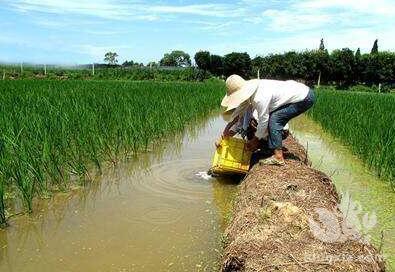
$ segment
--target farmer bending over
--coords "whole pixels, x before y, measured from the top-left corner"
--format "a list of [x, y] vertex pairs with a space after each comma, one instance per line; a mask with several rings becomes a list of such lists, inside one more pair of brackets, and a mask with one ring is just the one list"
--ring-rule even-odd
[[255, 151], [259, 148], [261, 140], [267, 139], [269, 148], [274, 151], [274, 155], [267, 159], [261, 161], [261, 163], [266, 164], [285, 165], [282, 148], [282, 137], [284, 126], [293, 118], [307, 111], [315, 103], [315, 96], [313, 90], [301, 83], [291, 80], [286, 81], [270, 80], [265, 79], [261, 80], [256, 79], [247, 81], [237, 75], [231, 75], [226, 81], [227, 93], [223, 99], [221, 105], [224, 109], [224, 116], [230, 115], [230, 121], [242, 116], [249, 110], [256, 111], [257, 123], [256, 134], [247, 143], [247, 148], [251, 151]]
[[[251, 114], [251, 108], [246, 111], [250, 111], [249, 113], [247, 112], [244, 113], [244, 116], [235, 116], [232, 121], [231, 119], [234, 114], [234, 109], [222, 114], [224, 120], [227, 124], [220, 138], [215, 142], [215, 146], [218, 148], [223, 138], [232, 137], [241, 132], [244, 133], [244, 138], [251, 140], [255, 135], [257, 128], [257, 111], [255, 110]], [[289, 124], [287, 123], [284, 127], [282, 133], [282, 138], [283, 140], [287, 138], [289, 134]], [[250, 117], [247, 120], [247, 125], [245, 124], [246, 118], [245, 120], [246, 115]], [[263, 148], [267, 146], [267, 140], [266, 138], [265, 144]]]

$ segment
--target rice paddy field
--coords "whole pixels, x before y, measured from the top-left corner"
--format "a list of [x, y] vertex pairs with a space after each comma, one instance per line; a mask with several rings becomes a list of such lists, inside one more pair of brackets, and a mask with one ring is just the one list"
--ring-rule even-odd
[[[4, 227], [9, 222], [9, 227], [0, 233], [0, 269], [31, 271], [53, 271], [61, 262], [73, 266], [72, 270], [98, 271], [101, 266], [121, 272], [131, 265], [130, 271], [151, 271], [160, 267], [165, 270], [172, 266], [173, 271], [184, 271], [194, 267], [218, 267], [222, 246], [222, 235], [231, 214], [233, 199], [237, 193], [237, 181], [210, 177], [204, 172], [209, 168], [215, 140], [225, 125], [221, 117], [210, 113], [217, 110], [225, 90], [224, 82], [216, 81], [194, 82], [174, 82], [103, 80], [22, 80], [0, 80], [0, 220]], [[327, 173], [344, 173], [333, 177], [339, 192], [361, 203], [364, 212], [374, 213], [377, 206], [377, 226], [371, 230], [374, 244], [379, 247], [383, 230], [386, 236], [384, 250], [393, 267], [393, 202], [395, 146], [394, 137], [394, 94], [382, 94], [338, 91], [331, 89], [319, 89], [316, 104], [308, 113], [311, 118], [304, 116], [294, 121], [294, 133], [303, 141], [317, 140], [307, 144], [313, 164]], [[366, 167], [355, 158], [359, 156], [376, 175], [366, 175]], [[312, 130], [316, 126], [322, 127], [336, 138], [336, 144], [332, 144], [332, 136], [325, 132]], [[336, 156], [341, 153], [351, 154], [350, 149], [355, 154], [341, 158]], [[125, 256], [136, 256], [132, 263]], [[354, 164], [362, 165], [357, 172]], [[334, 148], [343, 144], [345, 149]]]
[[196, 83], [122, 82], [118, 81], [89, 81], [71, 80], [65, 81], [31, 80], [5, 81], [0, 81], [0, 126], [2, 130], [0, 137], [0, 222], [5, 225], [8, 214], [8, 207], [19, 201], [24, 211], [32, 211], [34, 197], [48, 197], [54, 192], [67, 190], [73, 183], [88, 179], [92, 169], [100, 172], [104, 164], [114, 164], [127, 156], [149, 151], [152, 145], [161, 141], [168, 135], [184, 129], [187, 124], [208, 115], [212, 110], [217, 108], [224, 91], [224, 84], [216, 82]]
[[323, 128], [342, 140], [346, 145], [350, 146], [352, 152], [363, 160], [368, 167], [372, 170], [380, 177], [388, 181], [394, 189], [395, 183], [395, 109], [395, 96], [391, 94], [384, 94], [338, 91], [330, 90], [323, 88], [317, 92], [318, 97], [316, 105], [308, 112], [309, 116], [314, 120], [320, 123]]

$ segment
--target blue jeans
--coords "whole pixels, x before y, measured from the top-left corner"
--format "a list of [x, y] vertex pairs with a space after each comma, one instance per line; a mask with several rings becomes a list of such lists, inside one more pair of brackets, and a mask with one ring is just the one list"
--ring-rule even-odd
[[299, 102], [285, 105], [282, 106], [270, 113], [268, 127], [269, 134], [268, 141], [268, 147], [271, 149], [282, 149], [282, 132], [285, 125], [293, 118], [305, 112], [312, 107], [315, 102], [315, 97], [314, 90], [310, 89], [305, 99]]

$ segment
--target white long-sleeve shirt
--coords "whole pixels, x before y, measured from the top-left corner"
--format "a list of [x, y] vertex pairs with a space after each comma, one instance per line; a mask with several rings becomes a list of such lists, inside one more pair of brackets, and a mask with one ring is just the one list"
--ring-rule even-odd
[[[246, 111], [243, 116], [232, 126], [230, 130], [236, 132], [240, 129], [243, 128], [244, 124], [244, 115], [248, 114]], [[258, 120], [258, 114], [256, 110], [252, 110], [254, 109], [251, 107], [250, 107], [246, 110], [251, 112], [249, 112], [250, 117], [254, 118], [254, 119]], [[251, 120], [248, 120], [248, 124], [247, 127], [249, 125], [249, 121]]]
[[256, 137], [260, 138], [267, 138], [268, 132], [268, 126], [269, 116], [271, 112], [284, 105], [292, 103], [296, 103], [301, 101], [305, 99], [309, 91], [309, 87], [304, 84], [292, 80], [284, 81], [272, 80], [268, 80], [264, 79], [259, 81], [259, 85], [256, 92], [251, 98], [251, 103], [253, 107], [257, 112], [258, 124], [257, 128]]
[[[237, 132], [239, 129], [243, 127], [243, 118], [240, 118], [231, 128], [230, 130], [234, 131], [232, 132]], [[255, 110], [253, 110], [252, 115], [252, 117], [256, 120], [258, 120], [258, 112]], [[284, 126], [283, 130], [289, 130], [289, 125], [288, 123]], [[249, 109], [247, 110], [251, 110], [253, 109]]]

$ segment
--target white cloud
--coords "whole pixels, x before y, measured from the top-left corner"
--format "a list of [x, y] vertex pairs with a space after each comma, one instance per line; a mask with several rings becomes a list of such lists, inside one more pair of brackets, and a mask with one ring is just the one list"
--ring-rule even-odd
[[245, 18], [244, 17], [243, 21], [249, 23], [255, 24], [259, 24], [263, 22], [264, 20], [263, 16], [250, 16]]
[[385, 15], [395, 16], [395, 3], [391, 0], [331, 0], [308, 0], [306, 1], [302, 1], [298, 2], [297, 6], [301, 8], [316, 9], [322, 9], [341, 8], [348, 9], [351, 11], [366, 13], [371, 15], [375, 14], [376, 15]]
[[292, 10], [276, 10], [271, 9], [264, 11], [262, 15], [270, 20], [270, 27], [275, 30], [280, 31], [297, 31], [310, 29], [319, 28], [323, 26], [332, 22], [333, 17], [329, 14], [322, 13], [316, 12], [312, 13], [308, 12]]
[[132, 17], [131, 19], [146, 21], [155, 21], [160, 20], [160, 16], [156, 15], [152, 15], [149, 14], [145, 15], [140, 15]]
[[201, 29], [204, 30], [209, 31], [213, 31], [219, 34], [223, 34], [224, 31], [234, 24], [233, 22], [228, 22], [220, 24], [215, 24], [211, 26], [202, 27]]
[[301, 1], [299, 0], [285, 5], [281, 8], [273, 9], [267, 9], [262, 13], [262, 17], [268, 19], [268, 25], [271, 30], [276, 31], [283, 31], [287, 32], [298, 31], [307, 31], [315, 29], [322, 29], [323, 32], [327, 32], [333, 29], [345, 28], [346, 29], [353, 28], [386, 26], [394, 23], [395, 9], [395, 5], [388, 0], [313, 0]]
[[124, 1], [98, 0], [94, 1], [86, 0], [19, 0], [13, 1], [7, 0], [11, 7], [21, 12], [36, 12], [58, 14], [64, 14], [85, 15], [108, 19], [137, 20], [151, 21], [158, 20], [161, 14], [166, 15], [193, 15], [209, 17], [236, 17], [241, 16], [244, 11], [243, 8], [228, 4], [216, 4], [216, 3], [188, 5], [158, 5], [150, 3], [146, 3], [139, 1]]
[[37, 12], [59, 14], [64, 14], [69, 13], [73, 14], [94, 16], [104, 18], [111, 19], [120, 18], [128, 15], [129, 11], [122, 8], [122, 5], [117, 5], [112, 3], [111, 1], [105, 0], [88, 1], [86, 0], [17, 0], [10, 3], [10, 6], [22, 12]]
[[223, 17], [237, 17], [242, 15], [243, 9], [233, 6], [235, 5], [215, 4], [201, 4], [197, 5], [173, 6], [151, 6], [150, 9], [151, 11], [159, 13], [184, 14], [198, 15], [202, 16]]
[[49, 20], [51, 19], [44, 17], [46, 16], [32, 16], [31, 18], [33, 23], [40, 26], [47, 28], [54, 29], [58, 29], [66, 27], [69, 29], [75, 29], [79, 31], [81, 31], [82, 30], [78, 27], [82, 25], [88, 26], [87, 25], [91, 26], [96, 25], [96, 23], [85, 19], [81, 19], [77, 20], [72, 18], [68, 18], [62, 17], [55, 20]]

